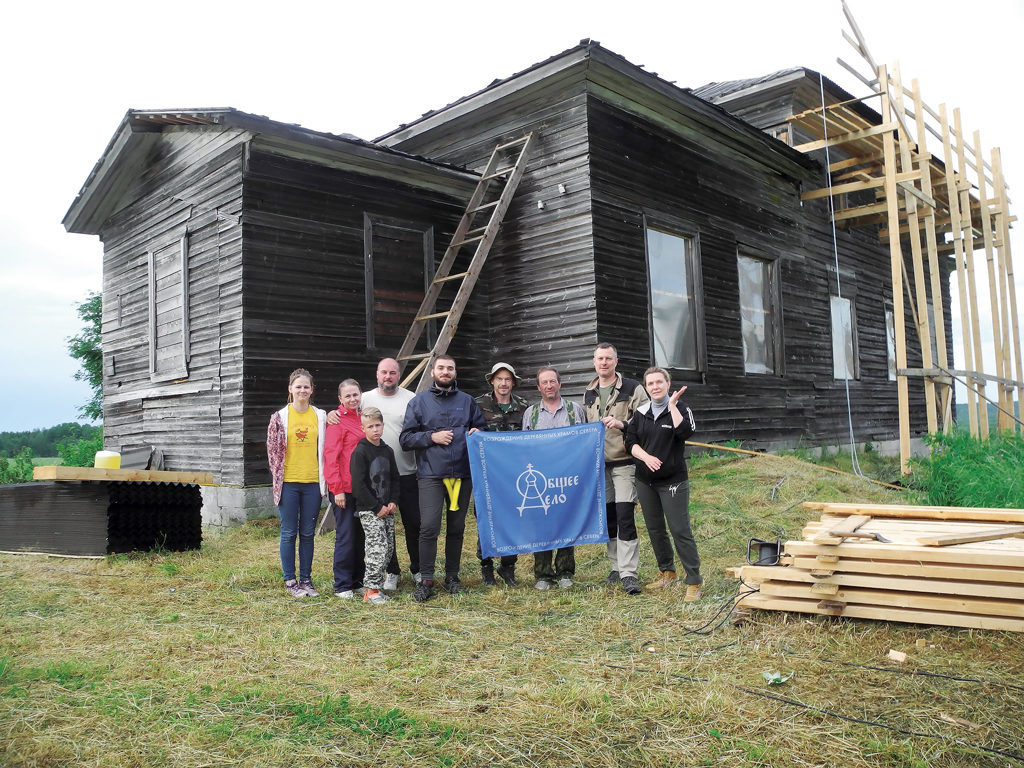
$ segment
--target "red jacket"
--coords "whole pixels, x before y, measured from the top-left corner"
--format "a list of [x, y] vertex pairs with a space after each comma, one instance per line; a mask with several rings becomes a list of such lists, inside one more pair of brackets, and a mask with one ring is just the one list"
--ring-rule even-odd
[[324, 452], [324, 473], [329, 490], [334, 494], [352, 493], [352, 482], [350, 470], [350, 458], [355, 447], [364, 436], [361, 426], [361, 419], [358, 412], [339, 407], [338, 412], [340, 423], [336, 425], [327, 425]]

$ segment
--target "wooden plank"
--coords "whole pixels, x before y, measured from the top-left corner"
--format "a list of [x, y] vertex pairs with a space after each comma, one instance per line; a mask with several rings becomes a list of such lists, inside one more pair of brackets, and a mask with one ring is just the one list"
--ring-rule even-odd
[[820, 544], [837, 544], [842, 542], [845, 535], [853, 534], [858, 528], [873, 519], [867, 515], [854, 515], [845, 518], [838, 523], [826, 526], [814, 536], [813, 541]]
[[[1002, 616], [1024, 619], [1024, 602], [977, 597], [948, 596], [915, 592], [904, 592], [850, 587], [837, 589], [828, 599], [847, 604], [878, 606], [994, 616]], [[791, 597], [811, 599], [820, 596], [808, 585], [767, 581], [760, 584], [761, 594], [785, 597]]]
[[961, 580], [839, 571], [828, 577], [818, 578], [802, 567], [744, 565], [737, 569], [736, 577], [749, 584], [758, 584], [768, 581], [786, 581], [817, 585], [843, 586], [906, 592], [924, 592], [934, 594], [982, 597], [1024, 601], [1024, 582], [1018, 585], [975, 580]]
[[878, 542], [845, 542], [839, 545], [819, 545], [808, 541], [786, 541], [784, 547], [785, 553], [799, 556], [816, 555], [834, 555], [875, 560], [887, 560], [953, 564], [962, 565], [993, 565], [1011, 567], [1020, 567], [1023, 563], [1021, 553], [1017, 551], [1006, 552], [990, 551], [988, 547], [981, 550], [968, 550], [963, 547], [971, 545], [961, 545], [957, 548], [883, 544]]
[[[882, 607], [855, 605], [846, 605], [839, 614], [847, 618], [859, 618], [933, 625], [1024, 632], [1024, 620], [1004, 617], [995, 617], [889, 607]], [[819, 599], [805, 600], [794, 598], [778, 597], [754, 593], [742, 598], [740, 605], [751, 608], [825, 615], [837, 615], [836, 610], [818, 607]]]
[[1024, 534], [1024, 527], [1008, 527], [1000, 530], [970, 534], [954, 534], [943, 536], [922, 537], [917, 539], [918, 543], [923, 546], [947, 546], [959, 544], [988, 541], [1010, 537], [1016, 537]]
[[939, 506], [888, 505], [863, 503], [804, 502], [803, 507], [807, 509], [818, 510], [837, 515], [860, 515], [864, 514], [881, 517], [1004, 522], [1011, 523], [1024, 523], [1024, 509], [1014, 508], [978, 508]]
[[1003, 175], [1001, 157], [1001, 150], [997, 147], [992, 150], [992, 162], [995, 192], [1002, 212], [997, 218], [1001, 243], [1002, 260], [1008, 289], [1007, 304], [1010, 320], [1008, 333], [1013, 342], [1013, 351], [1017, 389], [1018, 417], [1024, 416], [1024, 366], [1022, 362], [1021, 336], [1019, 327], [1016, 291], [1016, 283], [1014, 275], [1009, 227], [1010, 221], [1007, 188]]
[[106, 481], [135, 482], [156, 482], [212, 485], [214, 481], [212, 473], [205, 472], [159, 471], [132, 469], [108, 469], [89, 467], [38, 466], [33, 469], [33, 480], [70, 481]]
[[872, 574], [882, 576], [901, 576], [925, 579], [939, 579], [982, 582], [986, 583], [993, 582], [1004, 584], [1024, 585], [1024, 570], [1014, 567], [1005, 567], [926, 563], [913, 561], [892, 561], [842, 557], [824, 569], [815, 557], [793, 557], [792, 562], [793, 567], [803, 569], [814, 575], [815, 571], [829, 570], [829, 576], [841, 574]]
[[887, 122], [882, 124], [847, 133], [794, 146], [795, 150], [806, 153], [832, 146], [851, 143], [856, 141], [881, 134], [890, 135], [899, 127], [897, 122]]

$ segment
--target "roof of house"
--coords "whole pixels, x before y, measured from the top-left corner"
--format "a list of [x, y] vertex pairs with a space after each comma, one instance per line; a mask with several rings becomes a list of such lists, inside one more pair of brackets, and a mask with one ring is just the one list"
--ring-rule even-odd
[[[709, 137], [731, 145], [741, 144], [747, 147], [752, 160], [791, 170], [816, 168], [815, 162], [706, 99], [698, 97], [691, 91], [648, 71], [592, 40], [584, 39], [577, 45], [504, 78], [494, 80], [482, 89], [454, 101], [378, 137], [375, 141], [384, 145], [399, 146], [412, 137], [441, 128], [447, 123], [522, 90], [577, 67], [588, 81], [608, 86], [598, 98], [619, 99], [618, 105], [628, 108], [633, 104], [646, 118], [656, 121], [670, 110], [681, 112], [705, 126]], [[671, 130], [671, 119], [664, 123]]]
[[192, 127], [234, 129], [247, 132], [278, 151], [356, 171], [395, 178], [414, 185], [460, 190], [477, 182], [478, 174], [456, 166], [369, 142], [350, 134], [331, 134], [277, 121], [231, 108], [189, 108], [169, 110], [128, 110], [64, 217], [63, 223], [68, 232], [97, 234], [105, 221], [118, 206], [122, 196], [129, 188], [134, 175], [141, 171], [151, 150], [165, 130]]

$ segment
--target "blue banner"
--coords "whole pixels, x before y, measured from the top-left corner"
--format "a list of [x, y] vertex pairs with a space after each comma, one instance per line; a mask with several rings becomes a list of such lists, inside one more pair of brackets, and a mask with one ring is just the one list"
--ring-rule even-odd
[[477, 521], [483, 555], [487, 557], [542, 551], [577, 545], [608, 541], [605, 510], [604, 445], [604, 425], [599, 422], [545, 430], [514, 432], [477, 432], [467, 437]]

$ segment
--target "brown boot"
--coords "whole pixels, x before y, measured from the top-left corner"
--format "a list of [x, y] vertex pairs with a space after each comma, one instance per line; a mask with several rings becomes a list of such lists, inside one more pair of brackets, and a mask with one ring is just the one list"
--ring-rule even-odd
[[677, 575], [675, 571], [670, 570], [666, 571], [660, 571], [658, 578], [647, 585], [647, 589], [662, 589], [670, 586], [677, 581]]

